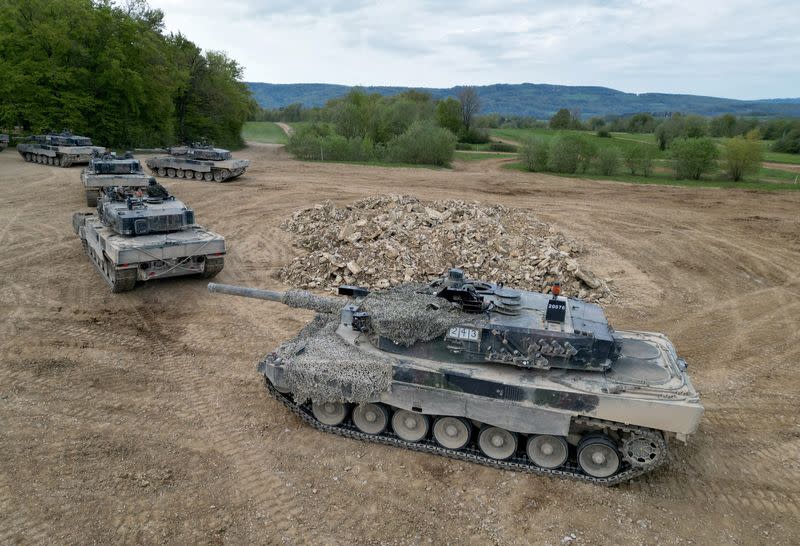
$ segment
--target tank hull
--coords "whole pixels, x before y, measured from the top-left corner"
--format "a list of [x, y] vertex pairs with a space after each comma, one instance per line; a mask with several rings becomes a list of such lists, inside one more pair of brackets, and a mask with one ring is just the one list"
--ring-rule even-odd
[[[328, 432], [420, 450], [508, 469], [586, 480], [605, 485], [613, 485], [650, 471], [666, 461], [667, 437], [672, 436], [684, 441], [696, 431], [703, 412], [699, 397], [667, 338], [659, 334], [640, 332], [615, 332], [621, 339], [644, 347], [651, 352], [638, 362], [624, 362], [619, 369], [605, 373], [571, 370], [528, 370], [509, 365], [442, 362], [423, 358], [390, 356], [391, 378], [388, 388], [371, 398], [348, 403], [353, 388], [342, 383], [340, 402], [349, 407], [346, 420], [333, 426], [318, 419], [309, 400], [295, 400], [291, 393], [292, 384], [287, 379], [287, 363], [271, 354], [258, 365], [269, 391], [310, 424]], [[355, 409], [371, 403], [385, 408], [392, 418], [400, 413], [424, 416], [429, 425], [445, 418], [457, 418], [470, 429], [470, 442], [456, 449], [443, 446], [430, 431], [418, 441], [405, 441], [389, 427], [377, 434], [364, 434], [355, 420]], [[618, 468], [609, 476], [586, 471], [579, 461], [580, 451], [586, 439], [597, 435], [614, 441], [613, 449], [621, 459]], [[565, 460], [553, 468], [542, 467], [526, 456], [525, 446], [537, 438], [561, 438], [569, 453]], [[480, 434], [487, 429], [501, 429], [512, 434], [516, 441], [513, 454], [503, 458], [489, 455], [479, 444]], [[341, 324], [335, 332], [342, 342], [371, 357], [387, 359], [387, 355], [367, 342], [359, 332]], [[636, 462], [635, 455], [626, 454], [644, 441], [650, 458]]]
[[194, 275], [210, 278], [223, 269], [226, 250], [225, 241], [222, 236], [198, 226], [181, 231], [132, 237], [119, 235], [104, 225], [94, 214], [76, 213], [73, 217], [73, 227], [81, 239], [85, 251], [101, 275], [116, 293], [132, 289], [137, 281], [147, 281], [177, 276]]
[[25, 161], [55, 166], [68, 167], [75, 164], [88, 163], [95, 155], [104, 153], [106, 148], [95, 146], [63, 146], [32, 143], [18, 143], [17, 150]]
[[222, 182], [230, 181], [244, 174], [249, 164], [249, 160], [241, 159], [234, 159], [218, 161], [191, 159], [182, 157], [164, 156], [151, 158], [146, 161], [147, 166], [156, 175], [161, 177], [195, 179], [200, 180]]

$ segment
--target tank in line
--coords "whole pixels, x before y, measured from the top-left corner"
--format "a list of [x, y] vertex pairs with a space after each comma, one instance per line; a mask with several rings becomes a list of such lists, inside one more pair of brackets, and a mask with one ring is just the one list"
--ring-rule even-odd
[[90, 162], [95, 155], [105, 153], [105, 148], [93, 145], [91, 139], [87, 137], [75, 135], [67, 131], [32, 136], [17, 144], [17, 151], [25, 161], [54, 166], [69, 167], [75, 164]]
[[226, 182], [243, 175], [249, 165], [249, 160], [243, 159], [234, 159], [230, 151], [199, 143], [194, 143], [190, 146], [179, 146], [166, 149], [170, 155], [153, 157], [146, 161], [147, 166], [153, 173], [160, 177], [179, 178], [221, 182]]
[[85, 190], [87, 206], [93, 207], [97, 206], [97, 201], [103, 194], [105, 189], [117, 186], [122, 186], [130, 188], [146, 188], [153, 177], [145, 173], [139, 160], [135, 158], [131, 152], [126, 152], [122, 157], [113, 152], [97, 153], [81, 172], [81, 179]]

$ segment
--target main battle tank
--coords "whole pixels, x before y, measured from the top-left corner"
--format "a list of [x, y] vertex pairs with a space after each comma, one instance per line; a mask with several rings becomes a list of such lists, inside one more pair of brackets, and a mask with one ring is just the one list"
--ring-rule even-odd
[[5, 134], [0, 134], [0, 152], [7, 148], [9, 143], [9, 135]]
[[28, 138], [26, 142], [17, 143], [17, 150], [26, 161], [56, 166], [67, 167], [79, 163], [87, 163], [97, 154], [105, 153], [105, 148], [92, 145], [91, 138], [74, 135], [65, 131], [58, 134], [36, 135]]
[[223, 269], [226, 249], [223, 237], [194, 223], [194, 211], [172, 196], [152, 179], [147, 188], [139, 189], [119, 186], [106, 189], [104, 195], [98, 202], [97, 213], [73, 213], [73, 228], [80, 237], [85, 251], [101, 275], [112, 288], [112, 292], [121, 292], [133, 289], [136, 282], [185, 275], [197, 275], [209, 279]]
[[446, 276], [429, 285], [407, 284], [379, 292], [346, 286], [339, 291], [351, 299], [324, 298], [304, 291], [277, 292], [210, 283], [209, 291], [281, 302], [289, 306], [317, 310], [317, 317], [295, 338], [264, 358], [258, 366], [269, 392], [307, 423], [321, 430], [507, 469], [578, 479], [611, 486], [659, 467], [667, 458], [667, 436], [686, 441], [696, 430], [704, 409], [686, 371], [686, 365], [667, 338], [659, 333], [616, 331], [610, 327], [600, 306], [564, 296], [517, 290], [497, 284], [467, 280], [460, 270], [450, 270]]
[[114, 152], [98, 154], [91, 159], [87, 167], [82, 170], [81, 179], [85, 188], [87, 205], [91, 207], [97, 206], [97, 199], [103, 195], [105, 189], [118, 186], [133, 188], [146, 188], [153, 178], [144, 172], [139, 161], [133, 157], [132, 153], [128, 152], [122, 157], [118, 157]]
[[169, 156], [162, 156], [149, 159], [145, 162], [153, 173], [161, 177], [180, 178], [222, 182], [228, 181], [236, 178], [243, 174], [249, 165], [249, 160], [241, 159], [233, 159], [230, 151], [199, 143], [195, 143], [190, 146], [180, 146], [167, 149]]

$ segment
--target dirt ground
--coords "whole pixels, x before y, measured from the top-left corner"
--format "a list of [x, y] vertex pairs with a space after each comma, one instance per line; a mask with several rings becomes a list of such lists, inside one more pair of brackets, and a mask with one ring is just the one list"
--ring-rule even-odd
[[85, 209], [78, 171], [25, 163], [12, 149], [0, 156], [0, 543], [168, 542], [173, 543], [534, 543], [797, 544], [800, 532], [800, 194], [620, 184], [502, 171], [498, 161], [463, 162], [454, 171], [293, 162], [276, 146], [259, 145], [237, 154], [253, 161], [246, 176], [227, 184], [172, 180], [164, 184], [193, 206], [201, 223], [227, 237], [230, 252], [218, 282], [282, 289], [273, 273], [298, 252], [277, 225], [294, 210], [327, 198], [343, 203], [369, 195], [401, 192], [431, 199], [455, 198], [526, 207], [592, 248], [587, 264], [597, 273], [612, 279], [622, 299], [606, 309], [613, 324], [620, 329], [650, 329], [667, 333], [687, 361], [707, 411], [698, 432], [686, 445], [674, 443], [668, 465], [639, 481], [611, 488], [502, 471], [327, 435], [309, 428], [267, 395], [254, 368], [260, 357], [297, 332], [312, 315], [267, 302], [209, 295], [200, 279], [167, 280], [138, 286], [133, 292], [114, 296], [89, 263], [71, 227], [71, 212]]

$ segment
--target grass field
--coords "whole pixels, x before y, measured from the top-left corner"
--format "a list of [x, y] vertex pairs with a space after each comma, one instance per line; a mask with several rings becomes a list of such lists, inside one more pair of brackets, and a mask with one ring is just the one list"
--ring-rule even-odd
[[655, 158], [668, 157], [668, 153], [658, 149], [652, 134], [635, 134], [615, 133], [610, 137], [598, 137], [595, 132], [589, 131], [540, 129], [490, 129], [491, 137], [515, 142], [519, 142], [531, 137], [541, 138], [548, 141], [560, 135], [574, 134], [583, 136], [596, 145], [598, 150], [611, 147], [624, 151], [638, 145], [643, 144], [651, 145], [653, 149]]
[[502, 158], [514, 158], [518, 155], [514, 153], [494, 152], [482, 152], [460, 151], [455, 151], [454, 159], [473, 161]]
[[242, 137], [247, 141], [253, 141], [263, 143], [287, 144], [288, 139], [283, 131], [279, 126], [272, 122], [246, 122], [242, 129]]

